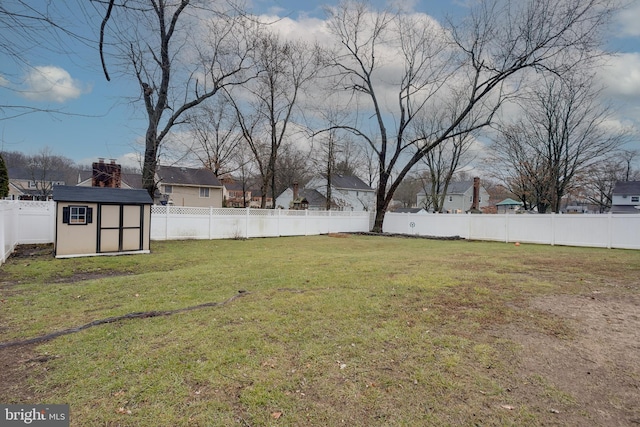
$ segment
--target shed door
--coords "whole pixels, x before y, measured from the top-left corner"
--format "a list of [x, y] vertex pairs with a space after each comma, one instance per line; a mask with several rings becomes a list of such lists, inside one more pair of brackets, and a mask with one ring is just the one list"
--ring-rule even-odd
[[100, 205], [99, 236], [98, 242], [99, 252], [111, 252], [134, 251], [142, 250], [143, 240], [143, 206], [129, 205]]

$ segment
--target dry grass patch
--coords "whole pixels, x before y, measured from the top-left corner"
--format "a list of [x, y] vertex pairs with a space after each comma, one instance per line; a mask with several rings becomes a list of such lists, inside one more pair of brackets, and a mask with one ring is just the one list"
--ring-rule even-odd
[[[0, 378], [0, 402], [62, 402], [71, 404], [72, 425], [320, 426], [333, 425], [628, 425], [640, 419], [640, 412], [629, 400], [640, 384], [640, 361], [627, 355], [638, 341], [637, 314], [640, 262], [638, 252], [457, 241], [439, 241], [351, 235], [347, 238], [316, 237], [218, 241], [154, 242], [151, 255], [63, 260], [44, 257], [11, 259], [2, 269], [2, 340], [25, 338], [107, 317], [140, 311], [177, 309], [212, 301], [223, 301], [243, 289], [247, 295], [224, 306], [206, 308], [165, 317], [133, 320], [99, 326], [34, 347], [0, 350], [5, 365]], [[591, 384], [578, 360], [586, 357], [594, 362]], [[109, 273], [86, 280], [58, 280], [101, 271]], [[601, 320], [615, 310], [618, 314], [608, 330]], [[596, 392], [607, 398], [598, 406], [591, 401]], [[579, 302], [592, 314], [586, 318]], [[569, 379], [581, 378], [575, 387]]]

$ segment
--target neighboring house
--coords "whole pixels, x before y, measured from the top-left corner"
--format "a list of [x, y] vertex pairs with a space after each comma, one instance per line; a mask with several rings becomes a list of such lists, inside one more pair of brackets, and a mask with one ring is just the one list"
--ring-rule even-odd
[[222, 207], [223, 197], [223, 186], [213, 172], [207, 169], [199, 169], [182, 167], [164, 166], [158, 166], [156, 172], [156, 178], [158, 193], [155, 203], [176, 205], [177, 206], [200, 207]]
[[[262, 193], [260, 189], [252, 189], [251, 192], [251, 196], [250, 207], [253, 208], [260, 208], [261, 206], [262, 197]], [[270, 208], [272, 205], [273, 201], [272, 197], [267, 196], [265, 199], [265, 204], [266, 208]]]
[[103, 158], [97, 162], [93, 162], [93, 170], [83, 170], [78, 173], [78, 179], [77, 186], [88, 187], [105, 187], [129, 189], [142, 189], [142, 175], [138, 173], [125, 173], [121, 171], [121, 166], [115, 163], [115, 159], [109, 163], [105, 163]]
[[[277, 207], [287, 209], [294, 209], [299, 210], [303, 209], [314, 210], [326, 210], [327, 204], [327, 198], [315, 189], [306, 189], [298, 190], [298, 184], [294, 183], [292, 187], [286, 189], [276, 200]], [[332, 205], [332, 209], [338, 209], [337, 205]]]
[[[474, 180], [453, 182], [449, 184], [444, 200], [442, 212], [447, 213], [464, 213], [473, 210], [478, 211], [489, 206], [489, 194], [481, 184], [479, 178], [474, 178]], [[417, 200], [418, 206], [427, 206], [428, 195], [423, 191], [417, 195]], [[474, 201], [474, 193], [477, 200]]]
[[56, 171], [48, 171], [44, 177], [42, 171], [33, 171], [26, 168], [8, 168], [9, 182], [9, 193], [8, 197], [11, 199], [43, 201], [52, 199], [52, 187], [59, 185], [65, 185], [65, 179], [63, 173]]
[[612, 194], [612, 205], [610, 211], [612, 213], [627, 213], [636, 214], [640, 213], [640, 181], [618, 181], [615, 185]]
[[[370, 211], [374, 210], [375, 204], [375, 191], [356, 176], [336, 175], [331, 176], [331, 194], [332, 210], [357, 211]], [[320, 175], [311, 179], [307, 184], [304, 189], [300, 190], [300, 196], [306, 197], [309, 203], [309, 209], [326, 209], [327, 180], [326, 175]], [[276, 205], [286, 209], [290, 208], [294, 199], [293, 188], [287, 188], [276, 200]], [[318, 193], [321, 199], [315, 194]], [[322, 205], [322, 198], [324, 202]]]
[[247, 188], [247, 185], [237, 181], [232, 178], [222, 179], [223, 187], [223, 206], [228, 207], [241, 208], [250, 206], [251, 202], [251, 190]]
[[516, 201], [510, 198], [508, 198], [496, 204], [497, 212], [499, 214], [512, 213], [516, 213], [523, 205], [523, 203], [519, 201]]

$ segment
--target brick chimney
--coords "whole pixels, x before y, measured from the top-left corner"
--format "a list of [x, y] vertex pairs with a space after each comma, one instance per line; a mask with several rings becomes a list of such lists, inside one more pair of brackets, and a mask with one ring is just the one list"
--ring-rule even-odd
[[473, 182], [473, 196], [472, 201], [471, 210], [479, 210], [479, 198], [480, 182], [480, 178], [478, 177], [474, 177]]
[[293, 182], [293, 199], [294, 201], [298, 199], [299, 193], [299, 185], [297, 181], [295, 182]]
[[99, 158], [99, 161], [92, 164], [93, 171], [92, 172], [92, 186], [96, 187], [100, 187], [121, 188], [121, 165], [115, 164], [115, 159], [111, 159], [109, 164], [104, 163], [104, 158]]

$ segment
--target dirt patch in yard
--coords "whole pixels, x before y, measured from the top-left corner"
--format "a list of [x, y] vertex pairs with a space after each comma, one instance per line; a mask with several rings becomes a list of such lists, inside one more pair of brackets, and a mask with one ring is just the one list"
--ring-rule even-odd
[[[482, 367], [503, 391], [481, 390], [481, 399], [461, 403], [460, 415], [472, 412], [479, 417], [498, 411], [517, 411], [524, 409], [536, 417], [532, 425], [582, 426], [640, 426], [640, 305], [638, 282], [629, 283], [586, 283], [577, 291], [574, 287], [564, 292], [581, 292], [577, 294], [559, 294], [536, 297], [525, 294], [509, 301], [508, 306], [494, 305], [505, 310], [485, 313], [487, 333], [467, 337], [474, 342], [487, 341], [499, 354], [501, 364]], [[53, 356], [39, 352], [36, 345], [21, 345], [0, 349], [0, 403], [44, 403], [32, 384], [37, 384], [46, 376]], [[430, 300], [451, 323], [467, 309], [481, 309], [481, 300], [473, 297], [479, 288], [461, 286], [438, 301]], [[46, 283], [72, 282], [126, 274], [121, 271], [81, 272], [53, 278]], [[52, 250], [40, 245], [21, 245], [13, 256], [19, 258], [21, 263], [40, 257], [52, 257]], [[14, 281], [0, 282], [0, 310], [2, 310], [2, 295], [19, 292]], [[453, 417], [450, 424], [480, 425], [497, 425], [493, 423], [476, 422], [468, 416], [465, 423], [457, 423]], [[239, 391], [230, 390], [211, 399], [237, 398]], [[249, 425], [240, 409], [237, 415], [239, 424]], [[307, 395], [320, 401], [324, 398], [310, 390]], [[0, 316], [0, 338], [7, 326]], [[344, 407], [345, 418], [358, 416]], [[508, 314], [511, 323], [499, 325]], [[611, 275], [602, 274], [603, 280], [614, 280]], [[545, 274], [541, 267], [533, 264], [539, 274]], [[295, 289], [282, 288], [286, 292], [303, 292]], [[378, 406], [375, 411], [386, 411]], [[453, 407], [452, 417], [457, 413]]]
[[595, 291], [587, 295], [557, 295], [535, 298], [529, 304], [530, 316], [541, 316], [554, 318], [566, 326], [565, 333], [558, 334], [541, 331], [539, 327], [531, 328], [524, 324], [510, 324], [496, 331], [496, 335], [509, 339], [519, 346], [516, 374], [518, 383], [513, 389], [514, 400], [542, 412], [549, 412], [549, 421], [556, 425], [627, 426], [639, 426], [640, 420], [640, 295], [612, 295]]

